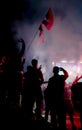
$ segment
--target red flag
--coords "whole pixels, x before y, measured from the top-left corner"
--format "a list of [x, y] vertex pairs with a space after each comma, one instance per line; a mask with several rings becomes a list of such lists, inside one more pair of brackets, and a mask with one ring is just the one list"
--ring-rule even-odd
[[48, 30], [50, 30], [53, 25], [54, 20], [53, 13], [51, 8], [50, 7], [46, 15], [44, 21], [43, 19], [42, 23]]
[[40, 41], [44, 42], [44, 34], [43, 25], [48, 29], [46, 30], [50, 30], [53, 25], [54, 19], [53, 15], [52, 10], [50, 7], [44, 19], [41, 23], [39, 27], [39, 33]]

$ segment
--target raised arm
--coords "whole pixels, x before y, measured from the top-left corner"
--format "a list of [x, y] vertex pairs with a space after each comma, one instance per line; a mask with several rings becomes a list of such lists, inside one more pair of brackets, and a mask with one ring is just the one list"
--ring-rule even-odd
[[69, 75], [67, 71], [63, 68], [61, 66], [60, 71], [63, 71], [65, 79], [67, 79]]
[[22, 38], [18, 40], [18, 41], [22, 43], [22, 48], [19, 54], [20, 58], [21, 57], [24, 55], [25, 49], [25, 43], [23, 39]]
[[78, 80], [82, 78], [82, 74], [79, 78], [77, 75], [72, 84], [72, 85], [76, 84], [78, 81]]

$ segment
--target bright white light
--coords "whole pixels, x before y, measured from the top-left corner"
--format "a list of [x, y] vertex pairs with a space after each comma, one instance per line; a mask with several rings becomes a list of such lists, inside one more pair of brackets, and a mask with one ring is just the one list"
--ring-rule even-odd
[[82, 64], [82, 61], [80, 61], [80, 64]]
[[55, 64], [53, 60], [52, 65], [53, 67]]
[[65, 60], [60, 61], [63, 63], [67, 63], [67, 61]]

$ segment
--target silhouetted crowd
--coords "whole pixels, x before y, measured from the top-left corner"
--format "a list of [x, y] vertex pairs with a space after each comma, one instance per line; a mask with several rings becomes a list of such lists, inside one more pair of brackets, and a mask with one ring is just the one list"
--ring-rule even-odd
[[[74, 111], [72, 100], [71, 98], [70, 101], [71, 101], [70, 103], [67, 99], [66, 101], [65, 94], [69, 96], [66, 89], [65, 88], [66, 79], [69, 77], [68, 73], [65, 69], [61, 67], [55, 66], [52, 68], [53, 74], [53, 76], [49, 78], [46, 89], [42, 93], [41, 85], [45, 83], [43, 74], [41, 68], [42, 67], [38, 67], [38, 60], [36, 59], [32, 59], [31, 61], [31, 65], [29, 65], [27, 66], [27, 70], [28, 71], [24, 72], [24, 68], [25, 58], [23, 58], [23, 56], [25, 49], [25, 44], [23, 39], [20, 39], [19, 42], [22, 43], [22, 48], [20, 52], [16, 54], [13, 53], [12, 56], [5, 56], [3, 55], [0, 60], [0, 110], [1, 120], [3, 116], [4, 117], [6, 118], [2, 120], [8, 120], [9, 117], [11, 121], [12, 113], [14, 119], [16, 113], [21, 118], [17, 118], [16, 120], [20, 119], [20, 121], [19, 126], [22, 122], [21, 119], [24, 120], [26, 120], [28, 122], [33, 121], [37, 121], [39, 124], [39, 121], [44, 120], [44, 122], [48, 123], [49, 116], [49, 114], [51, 118], [50, 119], [49, 127], [46, 126], [47, 129], [52, 129], [56, 130], [57, 129], [62, 130], [66, 130], [66, 115], [68, 111], [72, 125], [72, 129], [75, 130], [76, 130], [76, 126], [75, 126], [73, 117]], [[43, 108], [45, 112], [43, 117], [42, 114]], [[63, 73], [61, 76], [59, 73], [61, 70]], [[43, 99], [45, 102], [45, 106], [43, 107], [44, 103], [43, 104]], [[82, 106], [82, 102], [80, 105], [80, 109]], [[39, 127], [36, 127], [36, 129], [39, 129]], [[16, 112], [12, 110], [17, 110]], [[81, 125], [82, 123], [82, 118], [81, 120]], [[42, 129], [44, 128], [41, 125]], [[20, 111], [19, 115], [18, 113]]]

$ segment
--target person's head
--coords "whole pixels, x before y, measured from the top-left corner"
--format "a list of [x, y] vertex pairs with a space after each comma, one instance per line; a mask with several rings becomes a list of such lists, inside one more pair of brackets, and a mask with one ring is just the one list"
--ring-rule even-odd
[[32, 61], [31, 62], [33, 67], [37, 67], [38, 63], [38, 60], [36, 59], [32, 59]]
[[30, 72], [32, 71], [32, 66], [30, 65], [27, 66], [27, 71]]
[[54, 66], [53, 69], [53, 73], [56, 74], [59, 72], [59, 67], [58, 66]]

